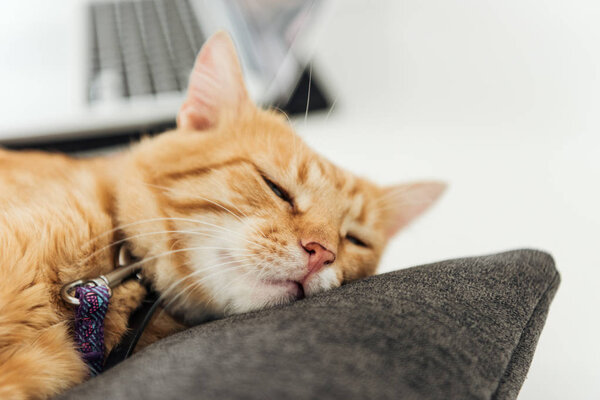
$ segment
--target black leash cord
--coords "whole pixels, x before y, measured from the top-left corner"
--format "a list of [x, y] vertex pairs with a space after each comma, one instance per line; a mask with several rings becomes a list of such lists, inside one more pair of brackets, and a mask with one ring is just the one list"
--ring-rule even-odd
[[159, 296], [156, 292], [147, 287], [147, 293], [141, 305], [134, 311], [129, 320], [128, 326], [131, 328], [125, 334], [119, 344], [114, 347], [108, 356], [104, 364], [104, 370], [111, 368], [131, 356], [139, 340], [157, 308], [160, 303], [158, 300]]

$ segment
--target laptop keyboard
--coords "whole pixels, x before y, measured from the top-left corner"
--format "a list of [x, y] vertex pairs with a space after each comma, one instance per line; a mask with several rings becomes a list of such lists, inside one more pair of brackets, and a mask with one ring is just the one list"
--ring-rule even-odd
[[201, 31], [189, 0], [117, 0], [91, 3], [89, 7], [90, 17], [90, 64], [88, 99], [90, 103], [120, 98], [129, 98], [171, 92], [181, 92], [185, 90], [196, 55], [205, 39]]

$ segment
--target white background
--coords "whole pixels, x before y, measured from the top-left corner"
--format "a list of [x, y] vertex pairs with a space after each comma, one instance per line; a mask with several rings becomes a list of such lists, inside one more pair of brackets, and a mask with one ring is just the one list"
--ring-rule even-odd
[[423, 178], [440, 178], [451, 184], [448, 193], [433, 210], [394, 240], [382, 262], [381, 272], [447, 258], [482, 254], [526, 247], [545, 250], [552, 254], [563, 277], [519, 399], [600, 399], [600, 258], [600, 1], [566, 0], [401, 0], [375, 1], [341, 0], [318, 41], [313, 66], [337, 100], [331, 113], [295, 119], [295, 126], [311, 145], [340, 165], [383, 183]]

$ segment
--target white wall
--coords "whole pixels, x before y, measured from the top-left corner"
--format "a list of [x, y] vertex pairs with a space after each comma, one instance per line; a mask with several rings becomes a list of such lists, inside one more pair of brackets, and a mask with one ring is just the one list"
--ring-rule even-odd
[[338, 98], [333, 112], [294, 121], [299, 132], [318, 150], [343, 166], [384, 183], [425, 177], [446, 179], [452, 187], [436, 208], [394, 240], [382, 263], [381, 272], [446, 258], [473, 255], [524, 247], [541, 248], [553, 254], [563, 279], [519, 399], [600, 399], [600, 290], [600, 263], [597, 250], [600, 244], [600, 3], [595, 1], [525, 0], [401, 0], [376, 1], [341, 0], [318, 43], [314, 66]]

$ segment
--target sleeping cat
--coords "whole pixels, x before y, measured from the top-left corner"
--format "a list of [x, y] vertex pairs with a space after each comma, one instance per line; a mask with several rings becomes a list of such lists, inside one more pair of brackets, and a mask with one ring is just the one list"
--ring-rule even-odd
[[[186, 99], [177, 117], [178, 128], [133, 146], [130, 150], [104, 158], [76, 159], [57, 154], [0, 151], [0, 399], [48, 398], [86, 379], [87, 368], [76, 349], [72, 329], [75, 309], [60, 298], [61, 285], [77, 279], [96, 277], [113, 269], [117, 241], [125, 240], [131, 253], [141, 260], [144, 276], [160, 294], [164, 312], [158, 312], [142, 337], [138, 348], [209, 317], [217, 317], [283, 304], [333, 288], [347, 282], [373, 274], [386, 243], [399, 230], [424, 211], [445, 189], [441, 182], [422, 182], [383, 188], [340, 169], [307, 147], [278, 112], [260, 110], [249, 101], [234, 47], [227, 34], [219, 32], [203, 46], [192, 72]], [[137, 281], [131, 280], [114, 289], [105, 324], [106, 352], [110, 351], [126, 331], [128, 318], [144, 297], [146, 289]]]

